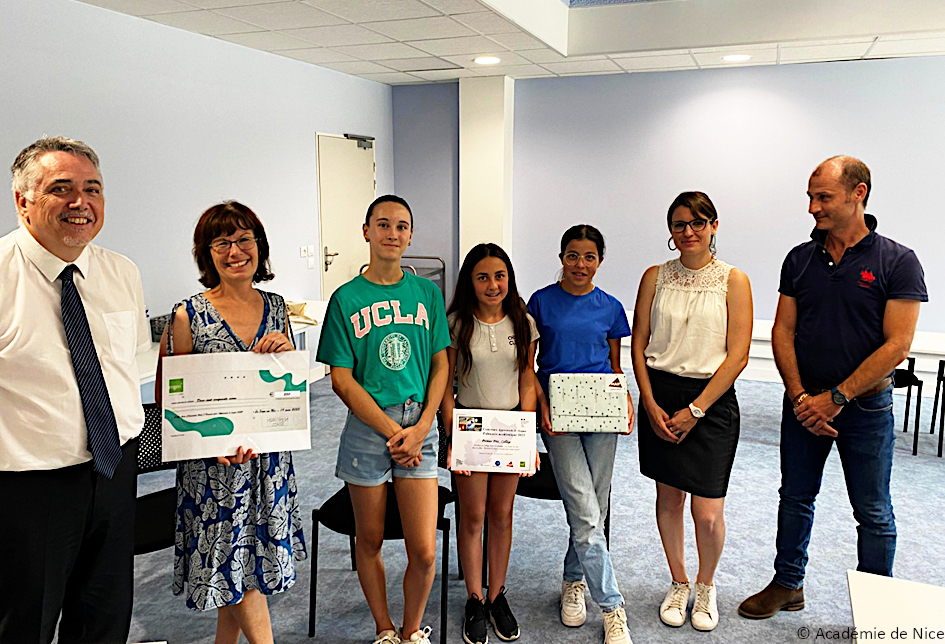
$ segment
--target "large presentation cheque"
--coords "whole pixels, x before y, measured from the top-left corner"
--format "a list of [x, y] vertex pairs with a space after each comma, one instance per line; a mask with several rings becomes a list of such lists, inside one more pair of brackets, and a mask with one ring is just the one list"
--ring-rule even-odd
[[451, 469], [481, 472], [516, 473], [534, 473], [536, 452], [536, 412], [524, 412], [466, 409], [454, 409], [453, 420]]
[[234, 455], [238, 447], [251, 448], [257, 453], [311, 449], [308, 379], [310, 357], [308, 350], [262, 354], [245, 352], [194, 354], [164, 357], [162, 364], [162, 460], [169, 461]]

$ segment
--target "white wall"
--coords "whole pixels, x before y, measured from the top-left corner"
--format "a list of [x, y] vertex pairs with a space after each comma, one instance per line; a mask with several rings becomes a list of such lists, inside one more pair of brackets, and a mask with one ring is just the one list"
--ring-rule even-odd
[[557, 258], [560, 236], [569, 225], [586, 222], [599, 226], [607, 240], [609, 253], [595, 281], [632, 309], [639, 280], [646, 267], [674, 257], [667, 248], [666, 210], [679, 191], [704, 190], [720, 211], [719, 257], [745, 270], [753, 284], [756, 319], [773, 319], [781, 261], [792, 247], [808, 239], [812, 224], [805, 193], [809, 174], [820, 161], [837, 153], [861, 157], [871, 168], [874, 186], [867, 211], [878, 216], [880, 232], [914, 249], [924, 265], [931, 301], [922, 309], [919, 330], [945, 332], [945, 283], [938, 277], [945, 272], [945, 257], [941, 252], [942, 207], [938, 192], [945, 164], [942, 159], [945, 130], [945, 58], [938, 57], [642, 74], [523, 80], [516, 82], [514, 174], [514, 259], [521, 289], [526, 295], [553, 280], [560, 265]]
[[[391, 87], [68, 0], [1, 0], [0, 83], [0, 159], [7, 168], [19, 150], [44, 134], [69, 136], [87, 141], [100, 154], [106, 190], [106, 224], [96, 242], [131, 257], [141, 269], [151, 315], [163, 313], [175, 302], [201, 289], [190, 251], [194, 223], [205, 208], [224, 199], [238, 199], [255, 210], [267, 228], [276, 280], [263, 287], [296, 299], [320, 299], [319, 275], [298, 254], [302, 243], [318, 246], [315, 134], [352, 132], [376, 137], [378, 195], [394, 190]], [[17, 226], [12, 197], [0, 202], [0, 235]]]

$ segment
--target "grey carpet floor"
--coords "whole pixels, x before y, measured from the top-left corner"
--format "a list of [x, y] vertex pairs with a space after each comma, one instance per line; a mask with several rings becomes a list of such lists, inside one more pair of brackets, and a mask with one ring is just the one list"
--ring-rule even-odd
[[[817, 506], [805, 589], [807, 609], [758, 622], [740, 618], [735, 611], [741, 600], [764, 587], [772, 577], [779, 480], [778, 442], [781, 387], [770, 383], [740, 382], [737, 387], [742, 413], [742, 432], [726, 504], [727, 544], [716, 575], [721, 621], [712, 633], [696, 633], [688, 623], [678, 630], [663, 626], [656, 611], [670, 580], [654, 518], [655, 485], [639, 474], [636, 435], [619, 439], [612, 493], [612, 554], [634, 642], [798, 642], [798, 628], [843, 628], [853, 625], [845, 571], [856, 567], [856, 531], [836, 451], [829, 457]], [[572, 630], [560, 625], [558, 610], [562, 562], [567, 543], [567, 526], [561, 502], [517, 498], [513, 542], [508, 579], [508, 598], [521, 626], [523, 644], [602, 642], [602, 617], [589, 599], [587, 624]], [[939, 435], [928, 436], [931, 408], [928, 398], [924, 404], [919, 456], [912, 456], [912, 433], [897, 435], [892, 491], [899, 535], [895, 568], [896, 577], [945, 586], [941, 541], [945, 525], [945, 462], [934, 455]], [[136, 558], [135, 604], [130, 642], [165, 640], [171, 643], [213, 642], [216, 614], [188, 611], [182, 598], [171, 595], [172, 548]], [[322, 529], [319, 546], [318, 619], [315, 641], [348, 644], [372, 642], [373, 623], [349, 561], [348, 538]], [[333, 475], [337, 445], [345, 411], [326, 378], [312, 386], [313, 450], [294, 454], [310, 554], [312, 550], [310, 515], [342, 485]], [[276, 642], [306, 642], [311, 558], [300, 564], [296, 587], [269, 600]], [[451, 537], [449, 578], [449, 642], [462, 642], [461, 625], [465, 589], [457, 574], [454, 533]], [[406, 563], [402, 541], [384, 544], [391, 612], [397, 622], [402, 610], [400, 583]], [[425, 620], [439, 633], [439, 565]], [[174, 484], [171, 472], [140, 477], [139, 493]], [[694, 579], [697, 560], [691, 520], [687, 517], [687, 558]], [[896, 395], [897, 427], [901, 428], [904, 397]], [[441, 484], [448, 485], [448, 478], [441, 470]]]

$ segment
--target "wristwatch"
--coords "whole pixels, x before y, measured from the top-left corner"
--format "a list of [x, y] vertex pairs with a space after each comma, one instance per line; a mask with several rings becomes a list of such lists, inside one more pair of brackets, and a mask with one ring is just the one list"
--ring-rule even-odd
[[850, 402], [846, 395], [841, 392], [837, 387], [833, 387], [830, 391], [832, 398], [833, 403], [840, 406], [844, 406]]
[[688, 407], [694, 418], [700, 419], [704, 417], [705, 415], [704, 411], [692, 403], [689, 403]]

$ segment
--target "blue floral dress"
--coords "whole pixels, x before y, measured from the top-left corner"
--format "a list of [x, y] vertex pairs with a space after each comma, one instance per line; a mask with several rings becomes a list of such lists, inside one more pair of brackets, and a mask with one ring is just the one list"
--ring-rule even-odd
[[[295, 562], [307, 558], [291, 452], [265, 453], [243, 465], [224, 466], [211, 459], [181, 461], [177, 468], [177, 502], [173, 591], [176, 596], [187, 590], [186, 606], [196, 610], [207, 610], [238, 603], [247, 589], [256, 589], [266, 596], [289, 589], [296, 580]], [[194, 353], [247, 351], [269, 332], [288, 332], [285, 302], [281, 296], [259, 290], [264, 300], [264, 316], [252, 344], [248, 346], [234, 333], [209, 301], [200, 293], [177, 305], [185, 309], [190, 323]], [[168, 334], [168, 356], [172, 353], [172, 337]]]

